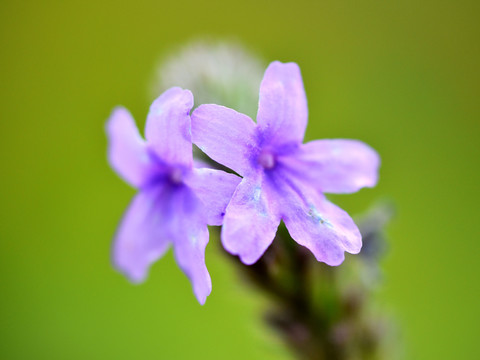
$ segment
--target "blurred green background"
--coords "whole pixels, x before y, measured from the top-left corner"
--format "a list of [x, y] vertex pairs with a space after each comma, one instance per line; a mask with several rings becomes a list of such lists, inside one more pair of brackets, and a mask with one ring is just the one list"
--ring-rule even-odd
[[124, 104], [142, 126], [151, 100], [148, 89], [159, 57], [174, 47], [200, 35], [236, 37], [267, 60], [295, 61], [301, 66], [309, 103], [310, 117], [307, 138], [358, 138], [374, 146], [382, 156], [381, 180], [378, 188], [334, 199], [351, 214], [363, 211], [377, 198], [389, 197], [397, 203], [397, 216], [389, 228], [390, 250], [384, 261], [385, 279], [378, 300], [383, 310], [396, 318], [405, 359], [479, 359], [480, 293], [478, 254], [480, 249], [478, 217], [480, 82], [479, 1], [282, 1], [245, 0], [241, 2], [161, 1], [0, 1], [0, 158], [1, 162], [0, 241], [0, 359], [288, 359], [288, 354], [282, 344], [263, 326], [259, 315], [266, 302], [245, 286], [211, 240], [206, 259], [213, 279], [213, 292], [203, 308], [197, 304], [188, 281], [169, 255], [153, 267], [149, 280], [141, 286], [133, 286], [111, 268], [109, 255], [110, 241], [123, 212], [134, 192], [107, 167], [104, 123], [114, 105]]

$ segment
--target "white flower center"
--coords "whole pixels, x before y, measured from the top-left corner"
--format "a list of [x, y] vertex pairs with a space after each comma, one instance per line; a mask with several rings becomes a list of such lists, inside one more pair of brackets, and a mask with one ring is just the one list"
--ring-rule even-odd
[[259, 163], [263, 168], [268, 169], [272, 169], [275, 165], [275, 159], [273, 155], [269, 152], [264, 151], [259, 155], [258, 160]]
[[173, 168], [170, 172], [169, 175], [169, 179], [171, 182], [172, 183], [176, 185], [181, 184], [183, 181], [183, 175], [181, 169], [177, 168]]

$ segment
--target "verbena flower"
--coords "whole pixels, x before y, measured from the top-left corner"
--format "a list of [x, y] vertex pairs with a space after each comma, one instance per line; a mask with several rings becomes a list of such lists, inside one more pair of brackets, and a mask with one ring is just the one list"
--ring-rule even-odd
[[139, 190], [125, 214], [114, 240], [113, 251], [113, 260], [115, 267], [126, 275], [134, 282], [141, 282], [146, 278], [149, 266], [164, 254], [171, 243], [173, 245], [176, 262], [192, 282], [194, 293], [202, 305], [211, 291], [211, 280], [205, 264], [205, 248], [209, 240], [208, 225], [221, 225], [226, 206], [240, 180], [237, 176], [216, 170], [203, 168], [193, 168], [190, 112], [193, 105], [193, 97], [190, 91], [175, 87], [165, 92], [152, 104], [147, 119], [145, 133], [146, 141], [142, 140], [131, 114], [124, 108], [118, 108], [114, 110], [107, 124], [109, 143], [108, 157], [111, 165], [121, 177]]
[[259, 106], [256, 124], [247, 116], [228, 108], [216, 105], [202, 105], [192, 113], [192, 137], [195, 144], [214, 160], [232, 169], [243, 177], [226, 210], [221, 237], [226, 250], [239, 256], [244, 263], [251, 264], [257, 261], [272, 242], [279, 224], [283, 220], [290, 234], [295, 241], [311, 250], [317, 260], [332, 265], [339, 265], [344, 259], [344, 251], [357, 254], [361, 248], [361, 235], [356, 225], [347, 213], [327, 200], [323, 193], [352, 193], [363, 187], [371, 187], [376, 184], [379, 158], [376, 152], [364, 143], [353, 140], [319, 140], [302, 144], [307, 121], [307, 103], [299, 67], [294, 63], [272, 62], [266, 70], [260, 88]]

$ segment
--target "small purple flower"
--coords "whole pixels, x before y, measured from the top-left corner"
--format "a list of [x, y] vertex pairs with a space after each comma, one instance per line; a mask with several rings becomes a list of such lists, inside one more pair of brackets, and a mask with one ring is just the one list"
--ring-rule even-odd
[[205, 250], [209, 237], [207, 225], [221, 225], [225, 208], [240, 180], [237, 176], [216, 170], [193, 167], [190, 112], [193, 105], [193, 97], [190, 91], [172, 87], [153, 102], [147, 119], [145, 132], [146, 142], [141, 138], [131, 114], [125, 108], [118, 108], [114, 110], [107, 124], [107, 132], [109, 140], [109, 162], [116, 172], [139, 191], [126, 212], [116, 235], [113, 246], [113, 261], [116, 268], [127, 276], [134, 282], [141, 282], [146, 278], [149, 266], [163, 255], [172, 243], [177, 263], [191, 281], [198, 301], [203, 305], [211, 290], [211, 280], [205, 264]]
[[214, 160], [234, 170], [243, 177], [226, 210], [222, 232], [222, 242], [226, 250], [239, 256], [245, 264], [256, 263], [274, 239], [279, 223], [283, 220], [290, 234], [295, 241], [311, 250], [317, 260], [332, 265], [338, 265], [344, 261], [344, 251], [357, 254], [361, 248], [361, 236], [357, 227], [347, 213], [327, 200], [323, 193], [353, 193], [364, 187], [372, 187], [376, 184], [379, 161], [377, 153], [363, 142], [352, 140], [319, 140], [302, 144], [307, 121], [307, 103], [299, 67], [294, 63], [272, 62], [266, 71], [260, 89], [259, 107], [256, 124], [247, 116], [225, 107], [214, 105], [202, 105], [192, 113], [192, 137], [195, 144]]

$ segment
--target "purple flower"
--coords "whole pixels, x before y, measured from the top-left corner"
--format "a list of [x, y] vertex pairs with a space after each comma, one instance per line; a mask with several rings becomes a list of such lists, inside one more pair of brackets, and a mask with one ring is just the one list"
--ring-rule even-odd
[[115, 238], [113, 248], [113, 260], [115, 267], [126, 275], [134, 282], [141, 282], [146, 278], [149, 266], [163, 255], [172, 243], [177, 263], [191, 281], [198, 301], [203, 304], [211, 291], [211, 280], [205, 264], [205, 250], [209, 237], [207, 225], [221, 225], [226, 206], [240, 180], [237, 176], [216, 170], [193, 167], [191, 135], [189, 114], [193, 105], [193, 97], [190, 91], [172, 87], [153, 102], [147, 119], [145, 132], [146, 142], [142, 139], [129, 112], [122, 107], [114, 110], [107, 124], [109, 143], [108, 157], [111, 165], [120, 176], [139, 190], [125, 214]]
[[364, 187], [371, 187], [376, 184], [379, 158], [376, 152], [364, 143], [353, 140], [319, 140], [302, 144], [307, 121], [307, 103], [299, 67], [294, 63], [272, 62], [266, 71], [260, 89], [259, 107], [256, 124], [247, 116], [225, 107], [214, 105], [202, 105], [192, 113], [192, 137], [195, 144], [214, 160], [234, 170], [243, 177], [226, 210], [222, 231], [222, 242], [226, 250], [239, 256], [245, 264], [256, 263], [271, 243], [282, 219], [294, 241], [311, 250], [317, 260], [332, 265], [339, 265], [344, 259], [344, 251], [357, 254], [361, 248], [361, 236], [357, 227], [347, 213], [327, 200], [323, 193], [353, 193]]

